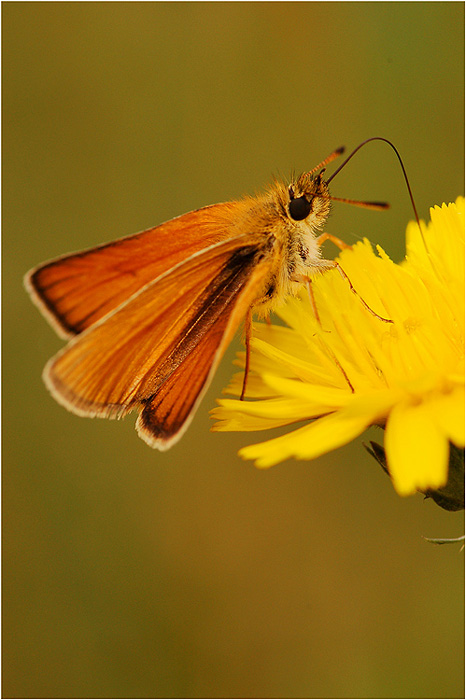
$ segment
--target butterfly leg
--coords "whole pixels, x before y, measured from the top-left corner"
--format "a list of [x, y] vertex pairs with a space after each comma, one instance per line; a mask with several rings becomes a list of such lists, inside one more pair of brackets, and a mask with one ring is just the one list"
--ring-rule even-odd
[[316, 302], [314, 292], [312, 285], [312, 280], [308, 277], [306, 281], [308, 291], [309, 299], [315, 318], [319, 325], [322, 327], [321, 321]]
[[245, 395], [250, 364], [250, 343], [252, 332], [252, 306], [248, 310], [245, 322], [245, 343], [246, 351], [245, 366], [243, 382], [242, 391], [241, 390], [240, 400], [244, 400]]
[[[314, 315], [318, 324], [322, 329], [322, 325], [315, 297], [311, 278], [307, 278], [306, 282], [308, 290], [310, 303], [313, 310]], [[336, 356], [331, 349], [327, 345], [326, 350], [332, 357], [335, 363], [340, 370], [352, 393], [355, 391], [353, 386], [348, 376], [343, 367]]]
[[320, 247], [325, 241], [329, 240], [341, 250], [351, 248], [351, 246], [347, 244], [343, 241], [337, 237], [331, 234], [327, 233], [322, 233], [317, 239], [317, 243]]
[[[347, 283], [352, 293], [355, 294], [366, 310], [381, 321], [387, 323], [394, 323], [391, 319], [384, 318], [378, 314], [366, 303], [353, 286], [349, 277], [338, 262], [339, 261], [328, 261], [331, 266], [335, 267], [343, 278]], [[329, 240], [341, 250], [351, 248], [351, 246], [347, 244], [337, 237], [331, 234], [323, 233], [317, 238], [317, 242], [320, 247], [325, 240]], [[314, 303], [313, 308], [315, 309]]]
[[342, 277], [344, 279], [345, 279], [352, 293], [356, 295], [360, 302], [368, 312], [369, 312], [374, 316], [381, 321], [385, 323], [393, 323], [393, 320], [383, 317], [376, 313], [365, 301], [359, 294], [353, 286], [350, 279], [346, 273], [337, 261], [334, 261], [334, 265]]

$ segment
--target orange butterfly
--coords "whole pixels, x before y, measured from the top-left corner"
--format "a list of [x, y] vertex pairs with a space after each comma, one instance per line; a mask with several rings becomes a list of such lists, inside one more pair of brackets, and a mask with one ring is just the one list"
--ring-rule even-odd
[[[80, 416], [118, 418], [134, 409], [138, 410], [137, 432], [151, 446], [165, 451], [180, 438], [188, 426], [233, 335], [244, 318], [248, 318], [246, 340], [250, 332], [252, 310], [264, 317], [312, 275], [331, 268], [336, 264], [321, 257], [320, 244], [329, 234], [318, 235], [329, 214], [331, 198], [323, 168], [344, 150], [340, 148], [309, 172], [288, 185], [276, 181], [265, 194], [199, 209], [138, 234], [42, 264], [28, 273], [24, 281], [33, 300], [62, 338], [69, 339], [67, 346], [47, 363], [42, 377], [56, 401]], [[387, 205], [353, 202], [379, 209]]]

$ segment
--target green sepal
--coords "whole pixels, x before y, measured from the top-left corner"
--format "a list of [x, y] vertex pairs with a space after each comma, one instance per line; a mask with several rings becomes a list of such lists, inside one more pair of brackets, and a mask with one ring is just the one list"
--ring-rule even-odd
[[[451, 511], [458, 511], [464, 509], [465, 505], [465, 451], [450, 443], [449, 471], [447, 484], [443, 487], [436, 490], [429, 489], [423, 492], [426, 498], [432, 498], [437, 505], [446, 510]], [[384, 447], [372, 441], [369, 446], [364, 444], [365, 449], [369, 452], [388, 475], [389, 475]]]

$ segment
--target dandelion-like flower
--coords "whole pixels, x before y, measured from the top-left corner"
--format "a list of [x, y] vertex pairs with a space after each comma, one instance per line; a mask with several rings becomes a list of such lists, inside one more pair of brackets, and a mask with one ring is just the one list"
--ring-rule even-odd
[[[415, 222], [409, 224], [407, 230], [407, 256], [401, 264], [394, 264], [379, 246], [376, 255], [367, 239], [342, 252], [338, 259], [357, 295], [336, 269], [312, 280], [317, 318], [306, 287], [276, 312], [287, 326], [256, 324], [251, 342], [251, 371], [247, 385], [247, 397], [255, 400], [222, 399], [212, 413], [218, 421], [212, 429], [226, 431], [254, 431], [306, 421], [305, 425], [279, 437], [243, 448], [239, 454], [246, 459], [253, 459], [258, 467], [269, 467], [289, 458], [312, 459], [351, 441], [372, 425], [383, 426], [386, 463], [395, 488], [400, 495], [438, 490], [448, 482], [449, 446], [464, 447], [464, 197], [453, 203], [432, 208], [430, 223], [421, 222], [422, 234]], [[226, 392], [240, 396], [243, 377], [236, 375]], [[386, 324], [376, 315], [393, 321]], [[360, 300], [365, 302], [374, 313], [368, 311]]]

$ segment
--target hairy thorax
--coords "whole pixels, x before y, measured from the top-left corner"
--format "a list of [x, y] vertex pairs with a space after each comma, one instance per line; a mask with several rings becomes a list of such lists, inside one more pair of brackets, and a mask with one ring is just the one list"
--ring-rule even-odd
[[[238, 230], [253, 232], [262, 236], [264, 240], [264, 253], [271, 261], [270, 270], [254, 305], [254, 312], [261, 316], [266, 316], [271, 311], [282, 304], [288, 294], [295, 295], [304, 282], [317, 273], [329, 269], [333, 264], [322, 258], [321, 250], [318, 243], [318, 237], [327, 219], [330, 209], [330, 200], [325, 182], [319, 177], [302, 176], [295, 182], [288, 186], [278, 182], [274, 183], [268, 192], [261, 197], [244, 199], [244, 219], [238, 222]], [[290, 204], [292, 200], [304, 201], [305, 206], [310, 205], [309, 214], [301, 220], [294, 220], [290, 214]]]

